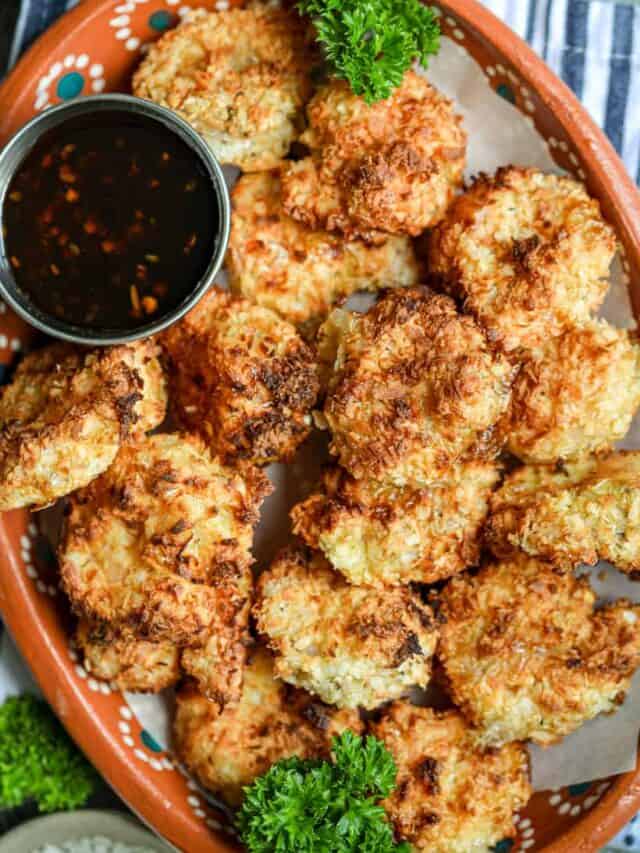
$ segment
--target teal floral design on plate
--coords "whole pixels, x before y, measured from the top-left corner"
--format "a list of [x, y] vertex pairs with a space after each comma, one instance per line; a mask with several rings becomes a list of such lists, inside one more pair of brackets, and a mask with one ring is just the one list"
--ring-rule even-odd
[[149, 18], [149, 26], [153, 29], [159, 32], [163, 32], [175, 24], [175, 18], [171, 13], [165, 10], [158, 10], [151, 14]]
[[145, 729], [141, 729], [140, 736], [142, 742], [150, 751], [154, 752], [159, 753], [163, 752], [162, 748], [149, 732]]
[[49, 69], [38, 81], [36, 97], [34, 103], [34, 111], [40, 111], [53, 105], [57, 100], [66, 101], [83, 94], [101, 93], [107, 85], [104, 75], [105, 70], [102, 64], [98, 62], [92, 62], [90, 56], [86, 53], [80, 54], [68, 54], [53, 61]]
[[68, 100], [76, 97], [81, 93], [85, 83], [83, 75], [76, 71], [72, 71], [62, 76], [58, 81], [56, 91], [59, 98], [63, 100]]
[[591, 782], [576, 784], [572, 785], [567, 788], [568, 794], [572, 797], [577, 797], [581, 796], [589, 791], [591, 787]]
[[512, 104], [516, 104], [516, 97], [514, 92], [510, 86], [505, 83], [501, 83], [497, 86], [496, 91], [498, 95]]

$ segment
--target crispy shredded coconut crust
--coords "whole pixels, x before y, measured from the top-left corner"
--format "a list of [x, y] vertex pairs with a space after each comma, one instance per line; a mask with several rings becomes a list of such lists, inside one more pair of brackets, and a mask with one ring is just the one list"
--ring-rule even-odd
[[370, 105], [352, 93], [346, 81], [333, 79], [312, 98], [307, 109], [309, 126], [300, 139], [311, 151], [311, 155], [296, 162], [286, 163], [283, 168], [282, 194], [285, 210], [294, 218], [314, 229], [335, 230], [372, 241], [383, 239], [385, 233], [417, 235], [442, 219], [457, 187], [461, 186], [466, 154], [466, 134], [452, 104], [417, 73], [409, 70], [401, 84], [388, 99]]
[[438, 653], [454, 701], [478, 729], [478, 741], [485, 746], [496, 746], [513, 741], [529, 739], [544, 746], [554, 743], [600, 713], [611, 713], [623, 702], [632, 676], [640, 664], [640, 607], [623, 599], [594, 611], [596, 597], [586, 578], [576, 579], [567, 565], [564, 572], [546, 563], [523, 556], [488, 566], [476, 576], [460, 576], [450, 581], [439, 599], [439, 614], [443, 623]]
[[186, 429], [199, 433], [214, 451], [227, 460], [242, 459], [261, 464], [290, 459], [311, 430], [311, 411], [319, 391], [318, 369], [313, 351], [302, 339], [294, 327], [270, 310], [213, 288], [192, 312], [164, 334], [162, 341], [168, 357], [172, 411], [180, 424]]
[[491, 430], [508, 406], [514, 369], [502, 355], [494, 351], [472, 318], [458, 314], [452, 300], [421, 287], [392, 291], [365, 314], [341, 315], [339, 324], [332, 324], [331, 340], [338, 349], [323, 414], [332, 433], [331, 450], [355, 478], [383, 480], [398, 485], [423, 486], [446, 475], [450, 467], [469, 452], [484, 456], [491, 451]]
[[123, 449], [108, 472], [71, 498], [59, 551], [61, 579], [75, 609], [87, 618], [103, 620], [125, 635], [155, 642], [169, 641], [184, 649], [180, 660], [184, 669], [198, 678], [202, 689], [221, 706], [236, 697], [241, 681], [250, 606], [252, 529], [257, 521], [260, 501], [271, 489], [263, 473], [248, 467], [241, 472], [222, 465], [194, 435], [156, 435], [139, 444]]
[[258, 581], [254, 614], [258, 629], [276, 656], [275, 669], [277, 675], [292, 684], [310, 690], [326, 702], [344, 708], [374, 708], [382, 702], [402, 696], [412, 685], [427, 685], [431, 672], [431, 659], [437, 641], [437, 629], [430, 610], [407, 588], [392, 588], [382, 591], [349, 585], [339, 573], [333, 571], [323, 557], [306, 549], [292, 547], [282, 552]]
[[89, 483], [107, 469], [122, 445], [156, 426], [164, 419], [167, 401], [165, 379], [158, 357], [159, 347], [150, 339], [138, 343], [88, 352], [65, 344], [55, 344], [27, 355], [20, 363], [11, 383], [0, 390], [0, 511], [27, 506], [44, 506]]
[[410, 841], [413, 850], [424, 850], [430, 853], [488, 853], [502, 839], [516, 837], [514, 814], [525, 806], [533, 793], [528, 778], [528, 756], [525, 746], [516, 743], [483, 752], [474, 742], [474, 734], [460, 714], [454, 711], [439, 712], [396, 701], [384, 712], [380, 721], [372, 726], [372, 733], [383, 741], [394, 757], [398, 768], [397, 787], [383, 805], [399, 839]]
[[258, 304], [273, 310], [308, 333], [313, 331], [335, 303], [357, 291], [375, 291], [380, 289], [415, 284], [419, 281], [419, 272], [411, 241], [405, 236], [391, 236], [379, 246], [369, 245], [359, 240], [346, 238], [339, 234], [308, 228], [287, 215], [282, 208], [279, 174], [273, 172], [242, 176], [232, 191], [233, 214], [229, 247], [226, 260], [232, 290]]
[[498, 170], [495, 176], [480, 175], [466, 193], [456, 199], [445, 219], [431, 234], [429, 257], [430, 268], [448, 292], [462, 300], [464, 306], [506, 350], [537, 347], [572, 324], [583, 322], [602, 305], [608, 286], [608, 272], [616, 250], [616, 239], [612, 228], [602, 219], [599, 203], [588, 195], [583, 185], [568, 177], [545, 174], [536, 170], [509, 166]]
[[553, 464], [561, 460], [573, 460], [590, 453], [608, 450], [627, 433], [634, 415], [640, 404], [640, 348], [635, 334], [611, 326], [604, 321], [591, 320], [582, 327], [569, 330], [548, 341], [546, 345], [525, 359], [514, 384], [512, 406], [500, 429], [506, 440], [508, 450], [525, 462], [535, 464]]
[[242, 788], [267, 771], [271, 765], [282, 759], [294, 756], [305, 758], [329, 758], [332, 737], [348, 729], [360, 733], [362, 724], [356, 711], [334, 709], [302, 690], [294, 688], [274, 676], [272, 657], [265, 649], [257, 648], [249, 653], [239, 702], [218, 715], [209, 701], [188, 684], [178, 692], [173, 730], [173, 744], [180, 759], [203, 785], [221, 796], [232, 805], [239, 805], [243, 798]]
[[313, 548], [320, 549], [332, 565], [354, 584], [380, 587], [415, 582], [431, 583], [451, 576], [478, 562], [480, 554], [481, 530], [488, 511], [489, 498], [500, 477], [499, 468], [492, 462], [474, 461], [461, 465], [451, 472], [449, 479], [418, 489], [381, 484], [370, 480], [356, 480], [336, 466], [324, 474], [322, 491], [292, 509], [293, 531]]
[[509, 476], [491, 501], [491, 513], [486, 532], [487, 544], [497, 556], [507, 556], [521, 550], [530, 555], [548, 560], [558, 565], [596, 564], [600, 560], [606, 560], [633, 577], [640, 578], [640, 451], [617, 452], [600, 458], [593, 457], [554, 469], [543, 467], [523, 467]]
[[156, 693], [177, 683], [181, 675], [180, 664], [180, 653], [178, 647], [170, 641], [154, 642], [120, 634], [106, 623], [81, 619], [75, 635], [75, 643], [83, 655], [85, 669], [94, 677], [115, 684], [118, 689], [124, 691]]
[[221, 162], [234, 164], [246, 171], [273, 169], [284, 158], [303, 126], [303, 107], [313, 92], [309, 72], [319, 60], [311, 27], [293, 10], [257, 2], [249, 8], [228, 10], [220, 13], [199, 10], [153, 45], [133, 77], [133, 93], [175, 110], [200, 133]]

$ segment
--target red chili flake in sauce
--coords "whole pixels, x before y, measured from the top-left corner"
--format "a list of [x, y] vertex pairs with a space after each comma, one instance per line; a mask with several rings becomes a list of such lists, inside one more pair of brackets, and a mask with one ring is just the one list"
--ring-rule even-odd
[[2, 209], [4, 250], [9, 258], [17, 285], [39, 310], [75, 325], [106, 330], [129, 330], [179, 306], [207, 270], [218, 229], [219, 217], [215, 191], [197, 156], [180, 138], [150, 118], [113, 111], [104, 111], [91, 118], [74, 119], [47, 133], [23, 162], [8, 188]]

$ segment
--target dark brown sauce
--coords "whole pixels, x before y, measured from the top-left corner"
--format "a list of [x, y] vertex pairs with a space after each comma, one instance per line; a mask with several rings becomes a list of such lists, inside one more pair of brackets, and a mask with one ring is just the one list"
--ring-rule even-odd
[[21, 164], [6, 193], [2, 214], [4, 245], [18, 288], [40, 311], [73, 325], [102, 330], [129, 330], [147, 324], [178, 307], [203, 277], [211, 260], [219, 224], [219, 211], [214, 186], [194, 151], [175, 134], [152, 119], [115, 110], [68, 122], [46, 134]]

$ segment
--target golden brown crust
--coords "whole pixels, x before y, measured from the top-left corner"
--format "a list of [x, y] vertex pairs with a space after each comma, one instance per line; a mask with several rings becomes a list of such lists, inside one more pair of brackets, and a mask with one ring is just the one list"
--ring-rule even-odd
[[510, 166], [499, 169], [494, 176], [481, 175], [464, 195], [458, 197], [430, 238], [429, 262], [432, 273], [440, 278], [447, 291], [461, 299], [465, 307], [505, 349], [534, 348], [572, 324], [585, 321], [603, 302], [608, 286], [608, 271], [617, 247], [613, 230], [602, 218], [598, 202], [589, 197], [583, 185], [568, 177], [545, 174], [537, 170]]
[[284, 165], [282, 187], [284, 207], [288, 214], [314, 229], [338, 230], [348, 235], [374, 240], [383, 238], [383, 232], [416, 236], [440, 220], [462, 179], [466, 149], [466, 135], [451, 103], [417, 73], [408, 70], [402, 83], [388, 99], [369, 105], [352, 93], [346, 81], [333, 79], [313, 97], [307, 108], [309, 126], [300, 140], [311, 149], [311, 156]]
[[258, 581], [253, 612], [257, 627], [276, 656], [275, 669], [277, 675], [292, 684], [308, 689], [327, 702], [345, 708], [365, 707], [372, 708], [387, 700], [401, 697], [413, 684], [426, 685], [431, 674], [431, 658], [437, 641], [437, 630], [430, 610], [407, 588], [392, 588], [382, 591], [349, 585], [340, 574], [333, 571], [321, 555], [312, 553], [308, 549], [291, 547], [283, 551]]
[[491, 501], [491, 516], [487, 524], [486, 541], [496, 556], [507, 556], [519, 550], [559, 565], [595, 564], [600, 560], [606, 560], [628, 574], [640, 576], [640, 451], [614, 453], [601, 457], [590, 457], [577, 463], [553, 468], [525, 466], [509, 476]]
[[475, 745], [473, 733], [460, 714], [454, 711], [439, 712], [396, 701], [383, 714], [381, 721], [372, 726], [373, 734], [383, 741], [394, 757], [398, 768], [396, 789], [383, 804], [399, 839], [410, 841], [413, 850], [424, 850], [430, 853], [488, 853], [498, 841], [515, 836], [514, 814], [525, 806], [532, 794], [528, 778], [528, 756], [524, 745], [514, 743], [484, 752]]
[[318, 371], [313, 351], [301, 338], [294, 327], [272, 311], [213, 288], [196, 308], [163, 335], [163, 345], [168, 355], [172, 409], [181, 426], [200, 434], [216, 453], [228, 460], [236, 458], [263, 464], [291, 457], [310, 432], [311, 422], [310, 412], [316, 400], [319, 388]]
[[438, 653], [454, 700], [478, 730], [479, 743], [496, 746], [512, 741], [529, 739], [544, 745], [554, 743], [596, 715], [615, 711], [626, 695], [632, 675], [640, 664], [640, 606], [621, 599], [594, 612], [595, 596], [586, 578], [576, 579], [570, 571], [561, 571], [545, 563], [522, 556], [488, 566], [476, 576], [460, 576], [450, 581], [439, 599], [439, 613], [443, 621]]
[[164, 419], [167, 399], [164, 375], [158, 359], [159, 349], [152, 339], [132, 344], [88, 352], [65, 344], [55, 344], [27, 355], [18, 366], [12, 382], [0, 391], [0, 510], [33, 505], [45, 505], [89, 483], [109, 467], [121, 445], [156, 426]]
[[339, 467], [328, 468], [323, 479], [323, 490], [294, 507], [291, 513], [294, 533], [302, 537], [309, 546], [321, 550], [334, 568], [341, 572], [351, 583], [378, 586], [405, 584], [411, 582], [431, 583], [451, 576], [476, 563], [480, 554], [481, 529], [488, 511], [489, 498], [500, 477], [499, 468], [492, 462], [473, 461], [456, 467], [447, 479], [419, 489], [395, 487], [368, 480], [356, 480]]
[[389, 481], [397, 485], [421, 486], [437, 480], [468, 452], [485, 453], [493, 426], [509, 405], [513, 369], [504, 356], [494, 351], [473, 319], [458, 314], [452, 300], [422, 287], [391, 291], [364, 315], [350, 314], [336, 326], [337, 355], [323, 412], [333, 437], [331, 450], [355, 477]]
[[374, 291], [386, 287], [404, 286], [417, 283], [419, 278], [418, 267], [409, 237], [391, 236], [378, 247], [333, 233], [310, 229], [285, 214], [282, 205], [278, 172], [243, 175], [232, 191], [233, 214], [229, 246], [226, 261], [232, 291], [275, 312], [307, 332], [312, 332], [336, 302], [359, 290]]
[[530, 354], [524, 361], [514, 384], [511, 410], [501, 426], [509, 450], [524, 462], [535, 464], [553, 464], [560, 460], [572, 460], [584, 455], [609, 449], [626, 434], [640, 402], [640, 347], [634, 334], [612, 327], [604, 321], [593, 320], [549, 340], [544, 347]]
[[169, 641], [153, 642], [123, 635], [112, 629], [105, 623], [80, 619], [74, 638], [76, 645], [83, 654], [84, 667], [93, 677], [110, 682], [120, 690], [135, 692], [158, 692], [177, 683], [180, 676], [180, 655], [178, 647]]
[[219, 794], [233, 806], [242, 802], [242, 788], [267, 771], [272, 764], [284, 758], [295, 756], [303, 758], [328, 757], [332, 737], [348, 728], [359, 733], [363, 726], [355, 711], [339, 711], [305, 692], [291, 687], [274, 676], [272, 656], [261, 647], [250, 652], [239, 702], [219, 715], [209, 701], [190, 686], [185, 686], [177, 695], [173, 742], [179, 758], [204, 786]]
[[270, 488], [265, 476], [256, 469], [246, 468], [242, 473], [222, 465], [195, 436], [162, 434], [123, 449], [108, 472], [71, 498], [59, 551], [61, 578], [75, 609], [90, 618], [103, 620], [125, 635], [156, 642], [169, 641], [183, 648], [182, 666], [199, 678], [202, 688], [222, 705], [234, 697], [240, 684], [250, 602], [252, 529], [257, 520], [260, 501]]
[[188, 20], [166, 34], [152, 46], [133, 78], [133, 93], [175, 110], [201, 133], [220, 161], [234, 164], [247, 171], [270, 169], [278, 165], [298, 135], [304, 105], [311, 95], [310, 71], [318, 59], [311, 28], [294, 10], [257, 2], [250, 7], [217, 13], [198, 10]]

